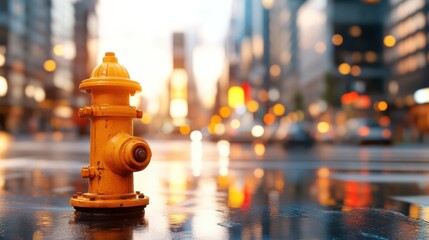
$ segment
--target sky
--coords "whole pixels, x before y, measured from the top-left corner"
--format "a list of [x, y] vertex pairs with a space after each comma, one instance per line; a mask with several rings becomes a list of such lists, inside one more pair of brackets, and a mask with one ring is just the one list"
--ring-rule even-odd
[[100, 63], [105, 52], [110, 51], [115, 52], [119, 61], [128, 71], [132, 80], [137, 80], [143, 87], [142, 95], [150, 102], [148, 111], [154, 113], [159, 109], [158, 103], [161, 93], [167, 89], [167, 81], [172, 69], [172, 58], [171, 54], [172, 46], [172, 32], [177, 31], [195, 32], [203, 44], [208, 44], [214, 46], [223, 46], [228, 28], [232, 0], [120, 0], [100, 0], [97, 12], [99, 19], [99, 58]]

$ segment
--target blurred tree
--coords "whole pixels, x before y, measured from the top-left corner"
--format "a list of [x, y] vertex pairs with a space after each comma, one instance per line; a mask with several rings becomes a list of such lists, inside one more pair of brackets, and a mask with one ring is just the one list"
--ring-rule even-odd
[[322, 99], [324, 99], [328, 105], [329, 106], [336, 107], [340, 107], [341, 105], [341, 98], [342, 92], [340, 88], [340, 78], [337, 76], [331, 73], [326, 73], [324, 78], [325, 84], [325, 89], [323, 93], [322, 94]]

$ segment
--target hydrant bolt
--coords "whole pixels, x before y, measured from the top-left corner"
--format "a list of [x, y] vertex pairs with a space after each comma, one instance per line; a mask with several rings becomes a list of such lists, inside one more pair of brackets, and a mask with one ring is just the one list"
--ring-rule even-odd
[[140, 110], [136, 110], [136, 118], [141, 119], [143, 115], [143, 112]]

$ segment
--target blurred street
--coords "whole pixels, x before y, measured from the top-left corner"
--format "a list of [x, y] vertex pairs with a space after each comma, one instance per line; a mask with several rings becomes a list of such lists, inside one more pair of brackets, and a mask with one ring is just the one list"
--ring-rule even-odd
[[280, 145], [248, 144], [230, 143], [224, 140], [217, 142], [195, 140], [148, 140], [153, 152], [151, 164], [144, 171], [134, 174], [135, 188], [150, 197], [150, 204], [146, 207], [144, 217], [136, 219], [101, 219], [89, 221], [75, 215], [74, 209], [68, 203], [73, 193], [87, 191], [87, 180], [80, 177], [80, 168], [88, 164], [89, 140], [56, 142], [52, 140], [36, 141], [23, 139], [11, 140], [2, 136], [0, 170], [0, 238], [5, 239], [325, 239], [427, 239], [429, 235], [428, 213], [429, 195], [429, 168], [428, 149], [421, 145], [376, 146], [318, 145], [311, 148], [298, 147], [285, 149]]

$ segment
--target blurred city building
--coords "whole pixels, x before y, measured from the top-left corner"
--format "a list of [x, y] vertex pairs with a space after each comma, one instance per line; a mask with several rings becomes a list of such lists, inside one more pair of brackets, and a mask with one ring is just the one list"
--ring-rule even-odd
[[292, 0], [288, 1], [275, 1], [270, 13], [270, 40], [271, 64], [269, 71], [273, 86], [271, 91], [277, 91], [278, 89], [281, 102], [285, 105], [286, 109], [293, 110], [297, 110], [301, 108], [300, 103], [296, 101], [303, 92], [299, 90], [299, 45], [297, 19], [298, 11], [304, 0]]
[[428, 61], [429, 57], [428, 50], [428, 29], [429, 3], [424, 0], [412, 0], [408, 1], [392, 0], [389, 3], [389, 15], [385, 22], [385, 36], [383, 40], [386, 48], [384, 58], [389, 74], [387, 83], [388, 95], [392, 110], [393, 118], [399, 128], [403, 128], [407, 125], [414, 126], [414, 131], [410, 134], [417, 138], [422, 138], [421, 132], [429, 133], [429, 84], [427, 80], [429, 73], [429, 68]]
[[[21, 1], [1, 0], [0, 5], [0, 130], [18, 134], [22, 134], [72, 129], [74, 125], [71, 120], [73, 113], [71, 102], [74, 96], [73, 91], [76, 87], [73, 78], [73, 60], [76, 55], [76, 48], [74, 40], [74, 27], [76, 19], [84, 19], [78, 14], [81, 9], [73, 8], [73, 4], [78, 5], [82, 2], [71, 1], [49, 0], [35, 1], [37, 0]], [[86, 20], [82, 27], [87, 28], [88, 21]], [[87, 5], [91, 2], [95, 5], [95, 1], [85, 1]], [[73, 9], [77, 17], [73, 16]]]
[[98, 61], [97, 57], [98, 53], [98, 21], [96, 12], [97, 0], [86, 0], [84, 1], [74, 1], [74, 20], [73, 31], [74, 55], [72, 68], [73, 76], [72, 74], [74, 88], [73, 89], [73, 97], [70, 104], [74, 110], [73, 117], [74, 123], [80, 134], [88, 133], [88, 123], [86, 119], [79, 118], [77, 112], [80, 107], [90, 104], [90, 97], [79, 90], [79, 85], [82, 80], [87, 79], [90, 75], [92, 70]]
[[[309, 0], [302, 5], [298, 12], [299, 39], [300, 43], [299, 66], [300, 90], [302, 94], [305, 107], [323, 100], [329, 106], [338, 107], [348, 105], [356, 109], [372, 110], [372, 103], [384, 98], [384, 82], [386, 74], [383, 63], [383, 44], [382, 40], [383, 28], [383, 20], [387, 14], [384, 1], [366, 1], [356, 0], [342, 1], [338, 0], [326, 1]], [[349, 93], [353, 93], [356, 98], [346, 102]]]
[[1, 88], [0, 92], [0, 129], [9, 131], [14, 133], [31, 132], [38, 128], [43, 129], [49, 128], [49, 122], [52, 112], [50, 108], [42, 103], [53, 100], [56, 97], [52, 90], [53, 82], [53, 76], [52, 72], [54, 65], [51, 54], [51, 24], [52, 20], [50, 12], [51, 1], [47, 0], [37, 1], [14, 1], [2, 0], [0, 4], [0, 84]]

